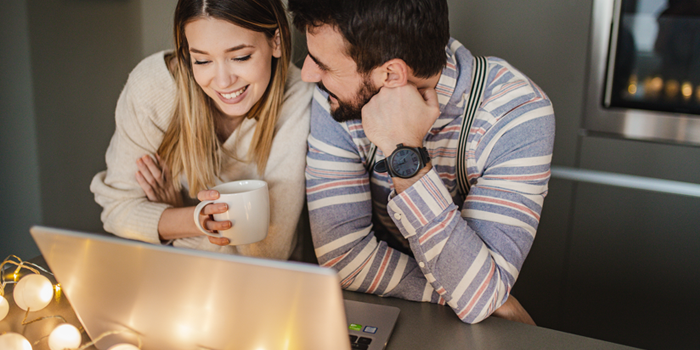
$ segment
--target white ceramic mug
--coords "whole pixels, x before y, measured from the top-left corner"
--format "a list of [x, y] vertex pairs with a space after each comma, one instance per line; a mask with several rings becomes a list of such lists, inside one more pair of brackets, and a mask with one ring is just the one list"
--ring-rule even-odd
[[[201, 201], [196, 207], [194, 213], [194, 220], [196, 225], [201, 232], [212, 237], [227, 238], [231, 241], [228, 245], [240, 245], [253, 243], [263, 240], [267, 235], [269, 224], [269, 197], [267, 183], [261, 180], [243, 180], [224, 183], [211, 189], [220, 192], [220, 198], [216, 200]], [[224, 213], [212, 215], [216, 221], [231, 221], [233, 225], [230, 229], [217, 231], [220, 233], [211, 233], [202, 227], [199, 216], [203, 207], [211, 203], [224, 203], [228, 204], [228, 210]]]

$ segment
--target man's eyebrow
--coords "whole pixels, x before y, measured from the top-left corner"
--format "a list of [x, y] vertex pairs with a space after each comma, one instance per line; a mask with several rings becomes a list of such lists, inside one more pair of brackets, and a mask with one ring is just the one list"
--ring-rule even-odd
[[[246, 48], [254, 48], [254, 46], [246, 44], [242, 44], [230, 48], [225, 50], [226, 53], [237, 51]], [[208, 53], [205, 51], [199, 50], [195, 48], [190, 48], [190, 52], [207, 55]]]
[[321, 70], [328, 71], [330, 70], [328, 66], [327, 66], [321, 62], [310, 53], [308, 53], [309, 57], [318, 65]]

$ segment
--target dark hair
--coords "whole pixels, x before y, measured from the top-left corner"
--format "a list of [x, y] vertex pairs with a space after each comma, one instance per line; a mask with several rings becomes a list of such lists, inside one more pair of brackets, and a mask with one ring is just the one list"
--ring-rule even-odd
[[443, 69], [446, 62], [445, 47], [449, 40], [449, 29], [448, 8], [446, 0], [288, 0], [288, 7], [293, 15], [293, 23], [302, 32], [326, 25], [334, 26], [346, 40], [347, 54], [357, 63], [359, 73], [366, 73], [392, 59], [397, 58], [404, 60], [416, 76], [424, 78], [435, 75]]

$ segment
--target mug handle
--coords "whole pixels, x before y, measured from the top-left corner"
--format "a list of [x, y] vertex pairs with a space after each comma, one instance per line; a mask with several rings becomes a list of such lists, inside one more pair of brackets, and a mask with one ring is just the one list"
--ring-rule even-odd
[[194, 213], [194, 221], [197, 228], [203, 233], [211, 237], [224, 238], [220, 233], [212, 233], [204, 229], [204, 228], [201, 224], [199, 217], [200, 213], [204, 206], [208, 204], [215, 203], [215, 201], [211, 200], [201, 201], [195, 208]]

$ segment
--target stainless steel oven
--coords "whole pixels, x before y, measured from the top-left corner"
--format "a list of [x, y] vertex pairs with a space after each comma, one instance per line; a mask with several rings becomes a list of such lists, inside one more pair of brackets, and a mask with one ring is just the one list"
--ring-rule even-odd
[[591, 34], [591, 55], [583, 127], [586, 131], [609, 134], [635, 139], [700, 145], [700, 0], [594, 0]]

